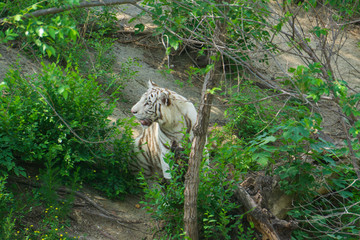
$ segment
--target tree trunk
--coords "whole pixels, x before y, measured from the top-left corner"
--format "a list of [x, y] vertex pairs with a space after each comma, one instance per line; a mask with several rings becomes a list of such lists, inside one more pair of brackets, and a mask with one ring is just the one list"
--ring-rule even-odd
[[216, 67], [215, 68], [211, 70], [206, 74], [204, 84], [203, 83], [202, 96], [199, 111], [196, 123], [193, 130], [194, 132], [194, 139], [193, 139], [191, 151], [189, 159], [189, 165], [188, 170], [185, 177], [184, 206], [184, 229], [187, 237], [193, 240], [198, 240], [197, 212], [197, 198], [199, 183], [199, 172], [201, 163], [203, 156], [203, 151], [206, 141], [207, 127], [208, 129], [211, 106], [213, 99], [213, 95], [206, 90], [213, 88], [217, 82], [214, 76], [214, 74]]
[[[187, 237], [193, 240], [199, 240], [199, 231], [197, 221], [197, 202], [199, 183], [199, 175], [200, 167], [203, 155], [203, 151], [206, 141], [206, 137], [210, 116], [211, 106], [214, 96], [208, 91], [214, 88], [217, 84], [220, 77], [216, 76], [215, 75], [216, 70], [222, 66], [222, 62], [220, 59], [213, 61], [211, 57], [209, 59], [209, 63], [214, 63], [214, 67], [206, 74], [204, 83], [203, 85], [201, 101], [199, 108], [197, 120], [193, 129], [194, 137], [188, 163], [188, 170], [185, 176], [184, 205], [184, 230]], [[223, 43], [226, 30], [225, 23], [218, 20], [216, 20], [216, 27], [213, 34], [213, 43]], [[213, 51], [208, 54], [216, 59], [218, 52]], [[221, 0], [217, 1], [221, 4]], [[223, 10], [226, 12], [227, 8]]]

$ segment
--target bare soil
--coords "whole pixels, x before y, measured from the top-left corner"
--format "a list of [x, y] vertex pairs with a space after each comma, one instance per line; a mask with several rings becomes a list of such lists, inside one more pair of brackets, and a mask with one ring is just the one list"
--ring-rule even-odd
[[92, 205], [87, 201], [77, 197], [70, 217], [72, 222], [70, 227], [66, 230], [74, 236], [89, 240], [110, 239], [126, 239], [130, 240], [149, 239], [153, 239], [154, 234], [158, 231], [157, 224], [146, 211], [141, 204], [139, 196], [128, 196], [122, 201], [117, 200], [113, 201], [99, 195], [95, 192], [91, 191], [88, 189], [84, 189], [85, 193], [84, 194], [92, 200], [99, 206], [108, 212], [110, 214], [105, 214], [97, 208]]

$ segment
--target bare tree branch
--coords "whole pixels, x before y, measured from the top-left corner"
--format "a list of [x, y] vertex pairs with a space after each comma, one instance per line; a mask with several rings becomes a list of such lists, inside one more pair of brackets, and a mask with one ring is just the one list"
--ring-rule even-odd
[[[43, 9], [28, 13], [22, 16], [23, 19], [35, 17], [46, 16], [44, 15], [54, 14], [74, 9], [82, 8], [86, 8], [100, 6], [107, 6], [125, 4], [135, 4], [140, 0], [101, 0], [97, 1], [84, 1], [77, 5], [68, 6], [64, 6], [57, 8], [56, 7], [47, 9]], [[0, 20], [0, 24], [6, 21], [7, 18], [1, 18]]]
[[[234, 189], [235, 196], [244, 208], [247, 216], [249, 220], [253, 222], [255, 227], [258, 231], [262, 233], [263, 239], [280, 240], [287, 240], [291, 234], [292, 231], [297, 228], [297, 223], [293, 221], [287, 221], [279, 219], [266, 209], [260, 206], [261, 204], [256, 203], [254, 200], [242, 185], [237, 183], [237, 181], [234, 181], [235, 191]], [[228, 171], [229, 178], [234, 179], [233, 170], [234, 172], [234, 167], [229, 164], [229, 173]]]

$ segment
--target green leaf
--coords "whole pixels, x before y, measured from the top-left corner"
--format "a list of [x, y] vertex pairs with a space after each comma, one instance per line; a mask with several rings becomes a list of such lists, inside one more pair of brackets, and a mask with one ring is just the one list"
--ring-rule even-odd
[[48, 32], [51, 37], [51, 38], [55, 40], [56, 36], [56, 30], [50, 27], [48, 30]]
[[166, 50], [166, 55], [170, 55], [171, 51], [171, 47], [167, 47]]
[[299, 126], [295, 127], [291, 127], [288, 131], [284, 131], [283, 136], [286, 140], [290, 139], [297, 143], [303, 139], [303, 138], [308, 136], [309, 135], [309, 131], [302, 126]]
[[205, 69], [205, 73], [208, 73], [212, 68], [213, 70], [214, 64], [208, 64]]
[[63, 95], [64, 99], [67, 100], [68, 96], [68, 91], [64, 91], [62, 95]]
[[253, 156], [253, 160], [254, 160], [262, 166], [266, 166], [268, 163], [270, 155], [270, 153], [266, 152], [262, 152], [260, 153], [255, 153]]
[[14, 16], [14, 20], [16, 21], [20, 21], [21, 19], [21, 15], [18, 14]]
[[69, 35], [71, 40], [74, 40], [72, 41], [76, 42], [78, 34], [77, 30], [76, 30], [72, 28], [71, 27]]
[[63, 96], [65, 100], [67, 100], [69, 92], [68, 93], [69, 89], [69, 86], [65, 85], [61, 85], [58, 89], [57, 92]]
[[52, 55], [56, 55], [56, 51], [54, 47], [50, 46], [47, 46], [46, 51], [48, 55], [49, 59]]
[[137, 24], [134, 26], [135, 30], [135, 34], [137, 34], [144, 31], [145, 29], [145, 25], [143, 24]]
[[64, 92], [65, 88], [65, 86], [63, 85], [58, 88], [58, 93], [61, 94]]
[[38, 39], [37, 39], [34, 41], [36, 45], [40, 47], [42, 44], [42, 42]]
[[132, 18], [129, 20], [128, 19], [128, 23], [130, 23], [136, 20], [138, 18], [134, 17]]
[[64, 39], [64, 36], [62, 32], [63, 31], [59, 31], [58, 36], [59, 34], [59, 39]]
[[339, 191], [339, 194], [344, 198], [348, 198], [353, 197], [353, 193], [349, 191]]
[[275, 142], [276, 141], [276, 137], [272, 136], [269, 136], [265, 137], [263, 140], [262, 138], [262, 142], [258, 145], [260, 146], [264, 145], [270, 142]]
[[214, 87], [213, 89], [207, 89], [207, 92], [211, 94], [215, 94], [217, 90], [218, 91], [222, 89], [218, 87]]
[[179, 46], [180, 41], [175, 37], [171, 36], [170, 38], [169, 36], [169, 45], [173, 48], [175, 49], [173, 50], [177, 50]]
[[328, 33], [329, 29], [323, 28], [318, 27], [320, 26], [316, 26], [310, 31], [313, 33], [318, 37], [322, 37], [320, 36], [322, 35], [326, 36]]
[[291, 67], [291, 68], [288, 69], [288, 72], [293, 73], [297, 70], [296, 69]]
[[47, 35], [43, 27], [40, 27], [36, 29], [36, 32], [39, 37], [43, 37]]

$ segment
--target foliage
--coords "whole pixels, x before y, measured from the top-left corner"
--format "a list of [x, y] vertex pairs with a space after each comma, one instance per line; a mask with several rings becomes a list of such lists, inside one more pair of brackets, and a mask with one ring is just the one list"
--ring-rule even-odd
[[[269, 14], [266, 0], [224, 2], [214, 0], [208, 1], [174, 1], [160, 0], [162, 1], [147, 0], [142, 3], [148, 7], [154, 23], [157, 27], [156, 32], [163, 38], [163, 42], [167, 49], [166, 52], [168, 54], [188, 46], [196, 51], [199, 56], [206, 56], [209, 49], [219, 41], [213, 39], [214, 33], [220, 30], [216, 27], [218, 22], [222, 22], [225, 33], [222, 37], [221, 41], [227, 44], [227, 51], [234, 53], [233, 57], [225, 60], [232, 63], [234, 57], [245, 61], [250, 60], [249, 54], [245, 50], [253, 50], [256, 46], [258, 41], [262, 41], [265, 48], [273, 51], [273, 46], [267, 43], [270, 38], [270, 32], [265, 30], [266, 18]], [[191, 67], [190, 74], [205, 72], [212, 66], [208, 65], [203, 69], [196, 67]], [[266, 60], [268, 56], [265, 54], [262, 61]], [[144, 29], [144, 26], [138, 26], [139, 30]]]
[[[79, 4], [79, 1], [68, 0], [62, 1], [27, 1], [23, 0], [18, 2], [8, 1], [4, 4], [4, 10], [0, 13], [0, 17], [5, 17], [6, 27], [2, 27], [5, 31], [0, 31], [0, 39], [8, 35], [8, 40], [12, 40], [16, 39], [21, 41], [25, 50], [38, 55], [46, 56], [52, 60], [56, 60], [65, 65], [70, 62], [75, 66], [80, 65], [80, 69], [83, 74], [88, 73], [89, 63], [93, 61], [88, 52], [91, 47], [95, 47], [95, 62], [90, 69], [94, 69], [102, 75], [105, 75], [105, 71], [111, 68], [113, 61], [113, 56], [106, 56], [115, 40], [105, 37], [116, 29], [116, 18], [115, 13], [111, 11], [109, 7], [104, 7], [89, 11], [82, 9], [73, 9], [70, 14], [67, 12], [58, 13], [54, 15], [47, 15], [36, 18], [30, 18], [24, 17], [24, 15], [43, 8], [60, 7]], [[108, 62], [98, 62], [105, 59]]]
[[[195, 37], [201, 40], [212, 37], [215, 26], [215, 21], [216, 17], [223, 19], [227, 18], [233, 20], [237, 25], [241, 15], [249, 16], [252, 21], [248, 21], [243, 23], [247, 33], [258, 36], [259, 39], [268, 37], [268, 34], [262, 30], [260, 22], [264, 22], [267, 10], [266, 8], [265, 1], [256, 1], [258, 12], [251, 7], [244, 7], [247, 6], [252, 6], [251, 3], [244, 1], [237, 2], [230, 6], [223, 2], [224, 5], [220, 5], [215, 1], [189, 1], [177, 2], [162, 0], [164, 1], [153, 1], [149, 0], [144, 2], [150, 9], [155, 24], [159, 26], [157, 30], [160, 33], [165, 33], [168, 39], [167, 40], [170, 47], [177, 49], [182, 40], [195, 33]], [[239, 37], [238, 32], [229, 26], [229, 37], [234, 38]], [[242, 39], [237, 47], [241, 48], [246, 41], [246, 39]], [[203, 24], [204, 19], [211, 15], [213, 13], [213, 18], [207, 19], [206, 18], [207, 24]], [[228, 11], [224, 16], [223, 11]]]
[[[56, 17], [52, 16], [45, 16], [38, 18], [23, 18], [24, 15], [32, 11], [46, 7], [56, 6], [57, 1], [41, 2], [36, 1], [23, 3], [10, 1], [5, 4], [5, 9], [2, 13], [2, 17], [6, 17], [5, 21], [14, 26], [15, 32], [18, 36], [25, 40], [24, 43], [26, 43], [25, 47], [35, 48], [43, 54], [47, 54], [48, 57], [55, 56], [64, 52], [62, 48], [66, 46], [71, 48], [76, 41], [78, 36], [78, 33], [76, 29], [76, 23], [67, 13], [59, 13]], [[28, 7], [23, 9], [24, 5]]]
[[[306, 66], [301, 65], [296, 68], [289, 68], [289, 72], [293, 74], [293, 79], [295, 80], [295, 84], [301, 93], [307, 93], [308, 97], [313, 99], [314, 101], [318, 101], [323, 94], [329, 95], [329, 89], [325, 87], [325, 83], [320, 77], [316, 77], [319, 72], [320, 74], [320, 68], [322, 67], [320, 63], [315, 63], [313, 64], [309, 64], [309, 67], [304, 67]], [[288, 80], [283, 82], [288, 85], [293, 84]]]
[[[252, 82], [244, 82], [239, 86], [235, 86], [229, 90], [230, 97], [229, 98], [229, 103], [230, 107], [225, 111], [225, 116], [229, 121], [226, 126], [227, 130], [236, 135], [239, 139], [249, 140], [263, 131], [266, 131], [266, 126], [272, 121], [271, 116], [274, 115], [273, 111], [273, 107], [270, 100], [266, 101], [258, 101], [256, 99], [260, 99], [266, 95], [262, 92], [258, 87], [254, 86]], [[257, 101], [257, 102], [252, 103], [253, 101]]]
[[[84, 184], [89, 184], [112, 198], [123, 198], [126, 193], [135, 192], [137, 183], [128, 170], [127, 162], [132, 156], [132, 133], [133, 119], [125, 119], [110, 123], [109, 117], [116, 105], [116, 101], [127, 81], [137, 73], [131, 69], [137, 62], [131, 59], [123, 63], [120, 74], [114, 74], [113, 67], [116, 58], [111, 53], [114, 40], [107, 37], [116, 27], [116, 17], [109, 7], [101, 8], [88, 12], [83, 9], [35, 18], [25, 18], [25, 14], [41, 9], [79, 4], [79, 1], [68, 0], [60, 1], [29, 1], [6, 1], [1, 4], [0, 17], [5, 17], [0, 29], [0, 43], [17, 44], [34, 57], [46, 58], [54, 63], [46, 64], [42, 60], [42, 65], [37, 74], [32, 76], [24, 76], [19, 66], [13, 66], [0, 86], [1, 93], [0, 116], [1, 120], [0, 129], [0, 170], [2, 175], [31, 176], [30, 166], [37, 166], [35, 182], [39, 185], [31, 194], [18, 189], [10, 192], [3, 182], [0, 195], [8, 200], [1, 199], [1, 203], [14, 203], [10, 209], [0, 204], [2, 229], [7, 235], [0, 235], [1, 239], [66, 239], [70, 236], [65, 232], [66, 218], [74, 197], [70, 194], [65, 200], [58, 193], [58, 188], [64, 184], [76, 191]], [[38, 224], [31, 226], [21, 219], [28, 218], [32, 211], [40, 206], [47, 206], [39, 216]], [[111, 99], [105, 98], [104, 91], [111, 95]], [[84, 30], [91, 25], [91, 31]], [[94, 51], [94, 55], [89, 54], [90, 49]], [[11, 192], [17, 195], [14, 199]], [[91, 68], [88, 63], [93, 63]]]
[[[228, 168], [225, 162], [219, 162], [211, 169], [203, 164], [200, 176], [200, 181], [198, 197], [198, 214], [198, 222], [201, 227], [201, 237], [205, 239], [230, 239], [240, 233], [246, 231], [242, 224], [242, 216], [238, 214], [237, 210], [240, 206], [232, 201], [234, 184], [233, 180], [227, 179]], [[167, 224], [164, 230], [168, 239], [183, 239], [183, 218], [184, 196], [184, 179], [187, 168], [187, 162], [186, 157], [190, 152], [191, 144], [185, 144], [185, 149], [182, 153], [183, 158], [174, 157], [174, 153], [168, 153], [166, 160], [169, 164], [172, 177], [168, 182], [164, 183], [160, 179], [156, 180], [154, 184], [149, 184], [149, 180], [146, 180], [141, 174], [140, 177], [144, 190], [146, 199], [143, 203], [148, 211], [153, 214], [153, 217], [159, 220], [166, 220]]]
[[[135, 178], [128, 169], [128, 163], [134, 157], [132, 145], [133, 141], [132, 134], [132, 128], [135, 126], [134, 119], [121, 119], [116, 124], [116, 129], [114, 129], [113, 137], [117, 136], [113, 141], [109, 155], [103, 155], [107, 159], [102, 159], [102, 161], [98, 161], [96, 166], [90, 164], [85, 168], [81, 168], [81, 172], [87, 182], [92, 186], [100, 191], [105, 193], [107, 197], [114, 199], [115, 198], [123, 199], [126, 193], [138, 193], [137, 185], [138, 184]], [[109, 145], [104, 145], [102, 151], [107, 152], [109, 151]], [[121, 127], [121, 130], [118, 128]]]
[[[131, 69], [138, 61], [130, 59], [122, 65], [122, 74], [116, 75], [113, 70], [115, 58], [111, 51], [115, 40], [109, 37], [116, 26], [116, 17], [109, 7], [89, 11], [79, 10], [36, 18], [23, 18], [25, 14], [39, 9], [80, 3], [76, 0], [23, 1], [7, 1], [0, 3], [0, 17], [6, 17], [5, 24], [0, 26], [0, 42], [9, 44], [18, 43], [26, 50], [66, 66], [65, 70], [55, 64], [44, 64], [37, 77], [23, 77], [20, 70], [12, 69], [5, 80], [0, 85], [1, 94], [0, 117], [0, 171], [5, 177], [0, 177], [0, 235], [1, 239], [30, 238], [57, 239], [66, 235], [63, 221], [72, 201], [72, 195], [62, 204], [56, 189], [64, 183], [76, 190], [82, 183], [90, 182], [93, 187], [104, 192], [111, 198], [120, 197], [125, 193], [134, 191], [135, 181], [127, 170], [127, 161], [130, 157], [132, 120], [115, 122], [112, 126], [107, 119], [115, 106], [114, 100], [103, 100], [101, 89], [117, 99], [127, 80], [137, 73]], [[292, 234], [295, 239], [315, 238], [326, 239], [344, 239], [358, 236], [359, 183], [353, 164], [359, 157], [360, 112], [357, 107], [360, 99], [359, 93], [350, 94], [346, 82], [336, 79], [330, 71], [323, 75], [324, 63], [314, 62], [289, 69], [290, 76], [283, 83], [306, 101], [287, 99], [283, 108], [276, 113], [271, 108], [273, 102], [269, 100], [252, 104], [244, 104], [264, 97], [262, 90], [241, 82], [240, 91], [231, 92], [230, 104], [237, 104], [227, 110], [228, 124], [223, 131], [211, 138], [209, 142], [216, 142], [219, 148], [211, 153], [214, 169], [203, 168], [199, 193], [199, 223], [202, 237], [228, 239], [241, 234], [242, 239], [252, 237], [252, 229], [244, 226], [244, 221], [232, 199], [232, 182], [226, 178], [227, 164], [231, 162], [238, 174], [259, 170], [279, 176], [282, 189], [295, 198], [295, 208], [288, 214], [300, 223], [300, 228]], [[281, 28], [290, 17], [297, 17], [288, 12], [272, 30], [267, 30], [269, 11], [265, 1], [238, 1], [230, 3], [215, 1], [156, 1], [145, 1], [167, 48], [167, 54], [186, 45], [196, 48], [199, 55], [205, 55], [207, 50], [220, 42], [226, 43], [226, 47], [215, 48], [233, 53], [226, 61], [231, 64], [235, 61], [252, 61], [248, 53], [260, 46], [262, 51], [260, 61], [266, 61], [274, 46], [270, 42], [270, 31], [281, 32]], [[172, 238], [182, 238], [183, 181], [187, 163], [174, 161], [174, 156], [168, 156], [173, 178], [167, 184], [157, 183], [149, 189], [148, 183], [142, 178], [148, 202], [144, 203], [156, 218], [168, 221], [165, 231]], [[349, 133], [345, 148], [340, 149], [321, 138], [321, 117], [309, 111], [304, 103], [318, 102], [324, 94], [335, 98], [349, 129], [344, 130]], [[25, 168], [30, 162], [41, 168], [34, 179], [43, 184], [31, 195], [21, 196], [33, 202], [20, 206], [22, 198], [6, 188], [6, 176], [14, 174], [25, 176], [30, 173]], [[359, 15], [359, 2], [352, 0], [331, 0], [320, 2], [324, 6], [332, 6], [331, 18], [337, 22], [346, 21]], [[45, 206], [38, 225], [29, 227], [20, 220], [32, 209], [41, 205]], [[319, 39], [326, 39], [331, 30], [324, 26], [315, 26], [309, 32]], [[222, 39], [212, 39], [218, 22], [222, 22], [227, 30]], [[188, 71], [194, 74], [204, 74], [213, 66], [209, 65], [203, 69], [193, 68]], [[315, 7], [318, 1], [303, 1], [303, 8], [308, 9]], [[135, 32], [144, 31], [144, 25], [138, 24]], [[318, 194], [320, 188], [327, 189], [325, 195]], [[94, 55], [88, 54], [88, 49], [93, 51]]]
[[[358, 236], [358, 229], [351, 227], [359, 223], [357, 215], [359, 198], [357, 193], [359, 189], [357, 178], [353, 161], [357, 161], [358, 156], [357, 152], [359, 148], [358, 140], [359, 126], [356, 121], [350, 120], [351, 126], [347, 131], [351, 134], [353, 138], [347, 140], [348, 148], [338, 149], [331, 145], [321, 147], [310, 142], [311, 149], [310, 150], [311, 155], [321, 167], [312, 167], [318, 171], [316, 176], [323, 176], [326, 183], [326, 187], [329, 192], [327, 195], [318, 197], [312, 204], [306, 205], [305, 210], [300, 211], [301, 205], [291, 213], [296, 216], [303, 219], [305, 214], [313, 216], [309, 220], [304, 223], [307, 228], [315, 228], [316, 235], [324, 239], [329, 238], [339, 239]], [[354, 116], [359, 116], [359, 111], [356, 107], [359, 100], [359, 94], [349, 94], [347, 84], [343, 81], [334, 79], [330, 76], [331, 81], [327, 82], [321, 86], [322, 90], [315, 91], [311, 91], [312, 97], [316, 102], [324, 92], [328, 93], [331, 92], [338, 102], [340, 108], [348, 119], [354, 119]], [[349, 161], [340, 160], [347, 155], [350, 148], [356, 151], [355, 156], [350, 156]], [[314, 73], [309, 79], [305, 74], [304, 78], [314, 86], [313, 79], [317, 77]], [[341, 224], [337, 223], [341, 218]], [[310, 128], [311, 131], [316, 128]], [[304, 198], [305, 201], [310, 199]], [[323, 67], [319, 64], [320, 68]]]
[[15, 228], [15, 223], [13, 215], [13, 212], [7, 207], [12, 204], [13, 200], [13, 195], [7, 191], [5, 187], [6, 181], [6, 177], [0, 177], [0, 224], [1, 228], [0, 235], [1, 239], [12, 239], [10, 238], [15, 231], [14, 226]]
[[[77, 166], [83, 166], [82, 170], [86, 172], [94, 166], [114, 166], [119, 167], [119, 174], [124, 169], [123, 194], [127, 191], [129, 186], [125, 180], [128, 176], [126, 168], [126, 161], [132, 156], [128, 154], [131, 144], [131, 132], [125, 121], [110, 125], [108, 118], [115, 107], [115, 103], [107, 102], [101, 96], [99, 86], [91, 76], [87, 79], [82, 78], [78, 73], [67, 69], [63, 70], [55, 64], [43, 65], [43, 71], [36, 77], [26, 78], [20, 74], [19, 69], [12, 70], [4, 80], [3, 87], [3, 95], [1, 99], [1, 139], [3, 150], [1, 161], [2, 169], [7, 172], [13, 170], [17, 175], [24, 172], [20, 165], [24, 162], [34, 162], [41, 165], [51, 160], [58, 169], [61, 176], [70, 176], [72, 172], [76, 170]], [[122, 133], [117, 127], [127, 127]], [[116, 148], [117, 155], [110, 150]], [[122, 134], [120, 139], [114, 138]]]
[[[268, 132], [253, 139], [244, 149], [243, 154], [261, 165], [281, 178], [280, 185], [285, 192], [294, 196], [296, 207], [289, 214], [301, 223], [301, 229], [294, 233], [295, 239], [305, 239], [309, 237], [316, 237], [322, 239], [341, 239], [350, 236], [357, 236], [358, 232], [356, 228], [350, 227], [357, 223], [358, 219], [356, 214], [359, 197], [357, 193], [359, 188], [357, 178], [351, 162], [340, 160], [346, 158], [347, 148], [336, 148], [332, 143], [326, 142], [321, 136], [321, 117], [316, 114], [311, 114], [306, 107], [300, 107], [301, 101], [295, 100], [287, 107], [281, 122], [270, 128]], [[322, 66], [318, 64], [310, 65], [308, 67], [300, 66], [289, 71], [294, 74], [295, 84], [299, 90], [313, 100], [318, 101], [323, 94], [333, 93], [334, 97], [339, 98], [339, 104], [343, 111], [349, 118], [353, 115], [359, 116], [355, 105], [359, 101], [358, 94], [349, 95], [345, 83], [338, 80], [326, 83], [319, 79], [317, 74]], [[350, 143], [353, 149], [358, 149], [358, 141], [356, 137], [358, 133], [358, 125], [354, 124], [348, 131], [355, 137]], [[327, 195], [319, 195], [319, 189], [326, 189]]]
[[[64, 227], [68, 225], [67, 218], [73, 200], [71, 195], [65, 198], [61, 198], [57, 195], [55, 199], [50, 197], [46, 194], [54, 195], [55, 193], [54, 185], [46, 186], [48, 184], [54, 184], [38, 177], [40, 176], [30, 177], [29, 175], [29, 180], [34, 184], [39, 184], [44, 180], [45, 182], [43, 187], [37, 188], [27, 192], [22, 190], [19, 184], [8, 185], [11, 187], [5, 188], [6, 181], [2, 178], [0, 186], [0, 214], [1, 226], [0, 237], [5, 240], [20, 239], [45, 239], [49, 240], [62, 239], [71, 239]], [[40, 221], [29, 222], [28, 219], [34, 218], [34, 215]], [[54, 171], [50, 170], [50, 174], [54, 173]], [[55, 177], [53, 178], [58, 180], [60, 179]]]
[[[356, 0], [328, 0], [320, 3], [322, 4], [320, 5], [334, 9], [336, 11], [333, 11], [332, 18], [336, 20], [348, 20], [352, 18], [360, 16], [360, 5], [358, 1]], [[319, 1], [315, 0], [308, 0], [310, 1], [305, 1], [302, 3], [305, 9], [308, 10], [316, 8], [319, 5]], [[301, 3], [301, 0], [297, 2]]]
[[300, 222], [300, 228], [294, 232], [292, 239], [308, 239], [312, 236], [316, 236], [317, 239], [357, 239], [359, 232], [358, 224], [360, 223], [357, 214], [360, 209], [358, 204], [360, 200], [359, 193], [358, 195], [360, 186], [353, 171], [346, 164], [339, 164], [334, 167], [333, 174], [337, 173], [338, 177], [333, 177], [333, 175], [328, 178], [327, 193], [319, 196], [313, 200], [309, 197], [305, 197], [301, 199], [304, 204], [297, 205], [294, 209], [289, 212], [289, 215]]
[[100, 8], [89, 9], [90, 14], [89, 25], [92, 25], [92, 29], [90, 33], [90, 35], [96, 32], [100, 32], [103, 34], [102, 35], [106, 36], [111, 34], [119, 28], [118, 23], [117, 25], [118, 20], [116, 16], [116, 13], [111, 6], [104, 6]]
[[[21, 74], [21, 70], [18, 65], [11, 69], [1, 85], [2, 90], [0, 115], [1, 119], [0, 130], [1, 141], [0, 170], [2, 175], [26, 175], [25, 166], [30, 163], [36, 164], [40, 168], [36, 180], [42, 185], [36, 192], [34, 196], [27, 196], [29, 206], [6, 209], [7, 215], [1, 216], [1, 221], [4, 221], [3, 227], [9, 235], [3, 239], [11, 239], [20, 237], [52, 239], [66, 238], [64, 227], [64, 220], [73, 200], [73, 196], [63, 200], [63, 204], [59, 204], [59, 196], [57, 190], [60, 186], [66, 184], [76, 191], [82, 182], [90, 182], [93, 186], [112, 198], [123, 197], [125, 193], [133, 192], [136, 182], [128, 170], [127, 162], [132, 156], [131, 151], [132, 147], [131, 128], [133, 124], [132, 119], [115, 122], [111, 125], [108, 119], [115, 106], [115, 101], [109, 102], [101, 96], [100, 88], [94, 78], [90, 76], [86, 79], [80, 76], [78, 72], [70, 70], [70, 66], [63, 69], [54, 63], [46, 65], [42, 63], [43, 70], [35, 76], [26, 77]], [[23, 225], [21, 219], [27, 215], [21, 211], [26, 208], [31, 212], [32, 207], [38, 205], [45, 205], [49, 208], [45, 210], [41, 221], [33, 227]], [[12, 201], [11, 195], [5, 193], [1, 188], [2, 203]], [[15, 231], [15, 227], [23, 230]], [[21, 201], [18, 197], [15, 201]]]
[[[293, 235], [294, 239], [303, 239], [314, 238], [327, 239], [331, 238], [340, 239], [357, 236], [358, 232], [356, 226], [358, 219], [357, 215], [359, 199], [359, 184], [351, 160], [347, 158], [348, 147], [339, 148], [324, 139], [321, 125], [323, 120], [320, 115], [311, 112], [301, 99], [288, 99], [284, 108], [279, 110], [277, 119], [266, 126], [266, 131], [248, 137], [245, 141], [233, 136], [234, 123], [239, 119], [247, 118], [246, 126], [239, 124], [239, 128], [248, 131], [248, 126], [256, 126], [258, 117], [265, 114], [260, 111], [252, 115], [241, 116], [237, 110], [244, 110], [243, 106], [254, 93], [250, 91], [246, 92], [243, 91], [239, 102], [236, 95], [232, 98], [240, 105], [227, 109], [229, 125], [218, 131], [210, 141], [215, 142], [218, 147], [212, 154], [214, 160], [232, 163], [238, 172], [244, 173], [263, 169], [268, 174], [273, 174], [280, 177], [280, 186], [283, 191], [293, 197], [295, 206], [288, 214], [300, 223], [300, 229], [296, 230]], [[360, 98], [358, 93], [350, 95], [346, 83], [340, 80], [324, 81], [318, 76], [323, 65], [316, 63], [289, 69], [293, 76], [292, 81], [284, 81], [284, 83], [295, 88], [302, 94], [316, 103], [322, 96], [332, 94], [338, 99], [339, 105], [351, 123], [352, 116], [359, 116], [359, 111], [356, 107]], [[357, 157], [359, 125], [355, 121], [349, 131], [352, 137], [347, 144], [351, 144]], [[274, 114], [269, 111], [267, 116], [271, 119]], [[266, 105], [274, 105], [272, 101], [267, 100]], [[262, 97], [257, 95], [257, 99]]]

